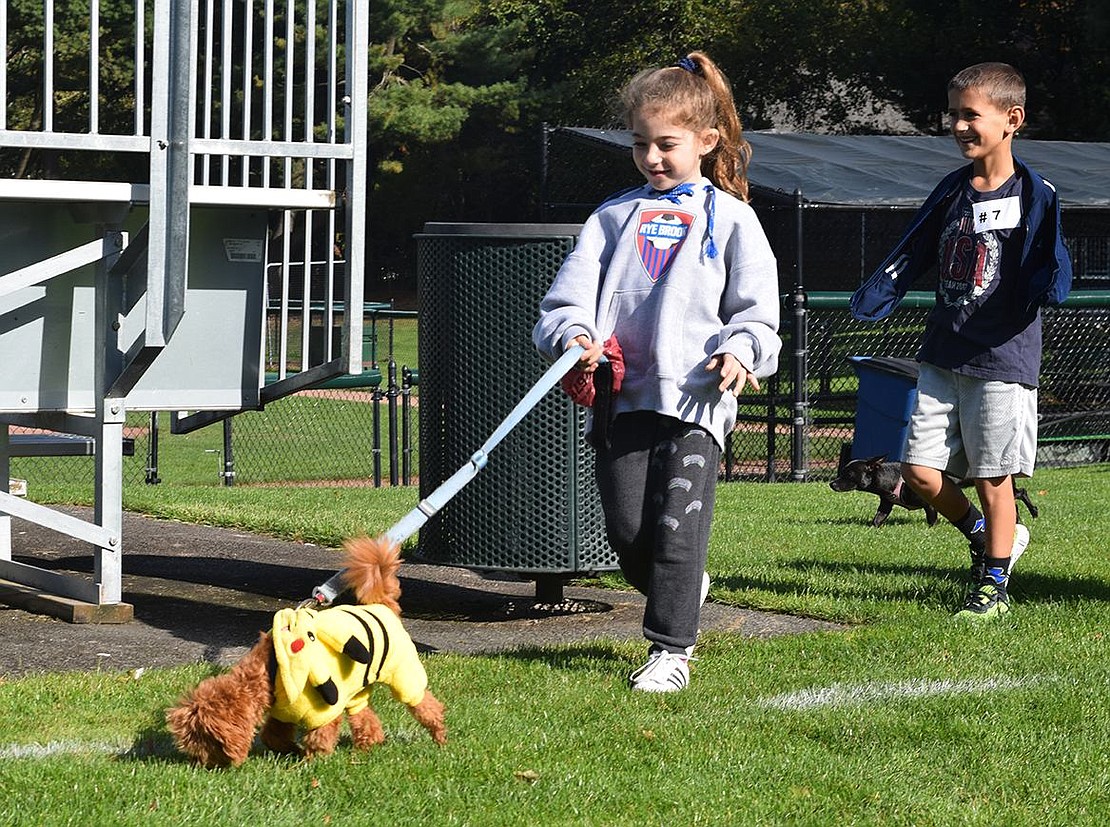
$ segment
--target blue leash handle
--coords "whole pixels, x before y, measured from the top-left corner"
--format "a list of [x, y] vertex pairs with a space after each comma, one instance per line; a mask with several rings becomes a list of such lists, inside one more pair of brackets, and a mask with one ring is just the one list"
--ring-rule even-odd
[[[489, 454], [523, 419], [558, 382], [577, 364], [585, 350], [581, 345], [575, 345], [567, 350], [547, 370], [489, 437], [467, 462], [386, 532], [385, 537], [391, 542], [399, 545], [414, 534], [486, 466]], [[314, 588], [312, 600], [305, 602], [312, 605], [329, 605], [345, 587], [343, 580], [345, 570], [339, 570], [325, 583]]]

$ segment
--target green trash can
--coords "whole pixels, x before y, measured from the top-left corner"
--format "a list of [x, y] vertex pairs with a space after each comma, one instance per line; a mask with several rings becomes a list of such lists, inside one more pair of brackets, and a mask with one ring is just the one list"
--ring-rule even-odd
[[[468, 461], [549, 366], [535, 350], [531, 338], [540, 303], [564, 258], [575, 244], [580, 225], [428, 223], [416, 237], [419, 298], [420, 383], [419, 398], [420, 494], [425, 497]], [[557, 389], [550, 392], [490, 454], [487, 466], [420, 530], [418, 555], [426, 561], [481, 570], [513, 572], [536, 580], [538, 601], [551, 604], [561, 600], [563, 582], [569, 576], [619, 568], [616, 557], [605, 538], [604, 520], [594, 481], [594, 454], [584, 437], [585, 413]]]

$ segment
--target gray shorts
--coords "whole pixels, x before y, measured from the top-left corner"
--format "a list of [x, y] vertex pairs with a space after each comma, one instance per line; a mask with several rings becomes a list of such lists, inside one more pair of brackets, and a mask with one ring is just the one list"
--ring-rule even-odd
[[919, 371], [917, 400], [909, 425], [904, 462], [937, 469], [960, 478], [983, 479], [1012, 475], [1031, 476], [1034, 469], [1037, 444], [1037, 389], [1020, 384], [974, 378], [922, 363]]

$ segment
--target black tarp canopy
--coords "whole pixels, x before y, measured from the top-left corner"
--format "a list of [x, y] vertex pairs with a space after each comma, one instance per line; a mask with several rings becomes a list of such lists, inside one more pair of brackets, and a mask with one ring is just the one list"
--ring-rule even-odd
[[[796, 190], [809, 203], [863, 206], [916, 206], [922, 203], [936, 184], [947, 173], [965, 163], [951, 136], [896, 136], [822, 135], [749, 130], [745, 135], [754, 150], [748, 178], [753, 186], [765, 193], [793, 198]], [[1018, 137], [1014, 143], [1014, 153], [1057, 187], [1063, 208], [1110, 208], [1110, 143], [1041, 141]], [[558, 130], [613, 148], [631, 148], [631, 136], [628, 131], [562, 127]]]

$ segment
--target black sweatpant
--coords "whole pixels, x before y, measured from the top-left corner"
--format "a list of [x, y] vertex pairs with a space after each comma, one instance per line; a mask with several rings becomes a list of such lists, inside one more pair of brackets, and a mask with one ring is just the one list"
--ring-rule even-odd
[[617, 554], [625, 578], [647, 598], [642, 632], [650, 643], [677, 654], [696, 643], [700, 614], [700, 593], [706, 561], [721, 450], [706, 429], [652, 412], [634, 412], [619, 415], [609, 428], [609, 445], [598, 450], [596, 467], [598, 485], [605, 516], [608, 541]]

